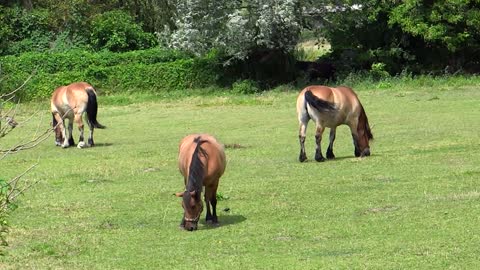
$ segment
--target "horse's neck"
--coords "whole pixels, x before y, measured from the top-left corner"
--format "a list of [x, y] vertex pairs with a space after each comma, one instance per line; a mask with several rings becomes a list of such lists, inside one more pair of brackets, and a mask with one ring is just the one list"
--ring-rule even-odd
[[204, 182], [196, 178], [190, 176], [188, 180], [187, 186], [187, 190], [190, 191], [195, 191], [198, 193], [202, 191], [203, 183]]

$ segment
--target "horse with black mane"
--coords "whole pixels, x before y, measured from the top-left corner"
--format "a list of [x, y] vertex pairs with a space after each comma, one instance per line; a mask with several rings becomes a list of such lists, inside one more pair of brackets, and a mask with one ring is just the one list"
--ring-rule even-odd
[[[74, 145], [73, 134], [73, 122], [77, 123], [80, 133], [79, 142], [77, 147], [81, 148], [94, 145], [93, 136], [94, 128], [104, 129], [105, 127], [96, 120], [98, 108], [96, 93], [95, 89], [89, 84], [85, 82], [76, 82], [65, 86], [59, 86], [53, 93], [51, 99], [51, 110], [53, 118], [53, 122], [52, 122], [56, 137], [55, 140], [55, 144], [64, 148]], [[88, 145], [85, 144], [84, 139], [84, 126], [82, 117], [85, 112], [87, 116], [87, 122], [90, 129], [90, 132], [88, 140]], [[66, 118], [69, 120], [68, 127], [68, 138], [66, 133], [65, 122]]]
[[182, 197], [182, 206], [184, 209], [184, 214], [181, 221], [180, 227], [186, 230], [191, 231], [196, 230], [199, 219], [203, 209], [203, 205], [201, 197], [203, 186], [205, 187], [205, 193], [204, 198], [207, 209], [206, 218], [206, 222], [214, 225], [218, 225], [218, 219], [216, 211], [217, 200], [216, 196], [219, 180], [225, 171], [226, 163], [224, 148], [213, 136], [206, 134], [191, 134], [182, 139], [179, 146], [178, 166], [181, 173], [184, 177], [185, 191], [176, 193], [176, 197]]
[[368, 156], [371, 154], [369, 145], [369, 141], [373, 139], [367, 116], [363, 107], [358, 97], [352, 89], [347, 87], [338, 87], [334, 88], [330, 87], [317, 85], [318, 86], [309, 86], [302, 90], [298, 96], [297, 101], [297, 114], [299, 122], [299, 132], [300, 150], [299, 161], [304, 162], [307, 158], [305, 151], [305, 144], [307, 125], [311, 118], [316, 124], [316, 147], [315, 160], [321, 162], [326, 160], [321, 151], [321, 145], [322, 135], [326, 127], [330, 128], [330, 142], [326, 154], [327, 159], [333, 159], [335, 156], [333, 152], [333, 145], [336, 135], [336, 130], [337, 126], [344, 124], [349, 126], [351, 131], [355, 150], [354, 153], [356, 157]]

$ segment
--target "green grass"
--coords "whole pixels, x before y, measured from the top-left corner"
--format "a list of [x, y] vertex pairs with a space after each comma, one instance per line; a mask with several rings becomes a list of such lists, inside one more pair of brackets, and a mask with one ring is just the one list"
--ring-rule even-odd
[[[480, 103], [479, 78], [448, 78], [382, 81], [355, 84], [373, 127], [375, 139], [371, 146], [372, 156], [364, 159], [355, 158], [348, 128], [338, 128], [335, 146], [336, 160], [319, 163], [313, 161], [314, 150], [313, 125], [309, 126], [307, 141], [308, 162], [300, 164], [295, 104], [296, 92], [282, 89], [256, 96], [233, 96], [184, 97], [179, 100], [141, 97], [100, 97], [99, 121], [109, 128], [94, 132], [98, 147], [85, 149], [53, 147], [53, 137], [32, 150], [13, 155], [1, 161], [1, 177], [9, 179], [35, 162], [40, 163], [24, 180], [40, 182], [22, 196], [12, 218], [6, 254], [0, 258], [0, 269], [226, 269], [359, 269], [476, 269], [480, 267], [479, 254], [480, 191], [477, 184], [480, 174]], [[219, 220], [222, 226], [211, 229], [202, 222], [198, 231], [190, 233], [178, 229], [182, 211], [179, 199], [171, 195], [184, 187], [176, 163], [178, 143], [183, 136], [195, 132], [209, 132], [227, 145], [227, 170], [220, 183]], [[49, 125], [48, 103], [22, 105], [21, 117], [27, 117], [27, 112], [45, 109], [24, 127], [20, 127], [0, 142], [0, 149], [34, 132], [40, 120], [40, 131]], [[324, 150], [328, 138], [324, 134]]]

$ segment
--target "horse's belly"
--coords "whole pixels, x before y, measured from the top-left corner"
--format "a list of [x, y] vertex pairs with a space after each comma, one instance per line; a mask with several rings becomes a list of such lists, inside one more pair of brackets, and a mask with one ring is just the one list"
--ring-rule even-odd
[[61, 117], [65, 119], [66, 118], [70, 119], [74, 117], [74, 113], [71, 107], [67, 105], [62, 105], [64, 106], [60, 106], [60, 108], [57, 107], [58, 112], [61, 116]]

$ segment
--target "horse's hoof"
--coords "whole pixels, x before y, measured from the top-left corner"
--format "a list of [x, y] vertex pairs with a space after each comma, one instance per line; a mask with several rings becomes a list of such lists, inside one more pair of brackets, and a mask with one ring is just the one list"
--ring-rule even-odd
[[299, 157], [299, 161], [302, 162], [306, 161], [307, 159], [307, 157], [303, 155], [300, 155]]
[[327, 160], [322, 156], [320, 157], [315, 157], [315, 160], [318, 162], [323, 162]]
[[83, 142], [79, 142], [77, 146], [77, 148], [82, 149], [80, 148], [85, 148], [86, 146], [85, 142], [81, 141]]
[[219, 226], [219, 225], [218, 221], [211, 220], [207, 220], [206, 223], [211, 226], [215, 226], [215, 227]]
[[60, 146], [62, 146], [62, 148], [68, 148], [69, 146], [69, 144], [64, 144]]
[[333, 154], [327, 153], [326, 157], [328, 158], [326, 159], [334, 159], [335, 157], [335, 155]]

